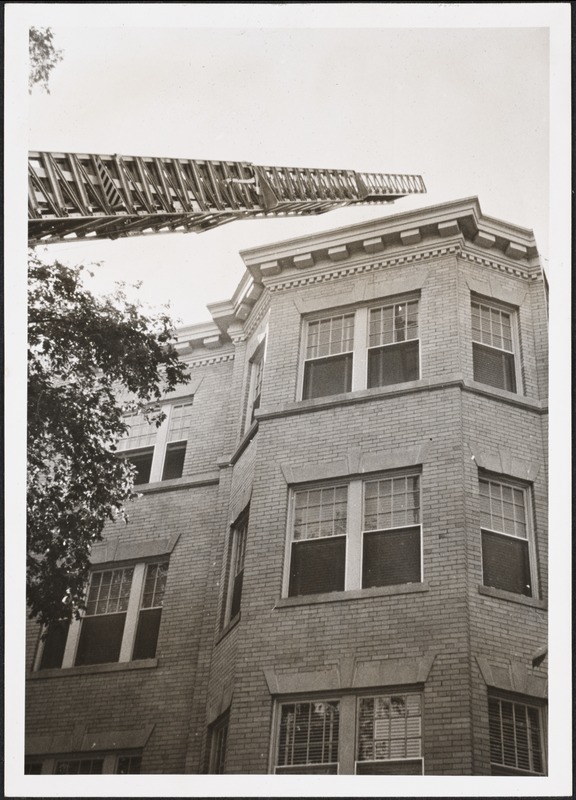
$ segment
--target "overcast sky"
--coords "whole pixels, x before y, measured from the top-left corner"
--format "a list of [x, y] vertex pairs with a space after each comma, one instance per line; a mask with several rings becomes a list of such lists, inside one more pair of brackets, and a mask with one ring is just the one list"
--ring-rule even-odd
[[[242, 221], [200, 234], [156, 235], [119, 240], [51, 246], [48, 252], [70, 262], [102, 260], [96, 289], [110, 289], [114, 280], [143, 281], [140, 297], [155, 303], [170, 302], [175, 316], [187, 323], [209, 319], [206, 303], [229, 298], [244, 272], [238, 251], [252, 246], [476, 194], [485, 213], [534, 230], [541, 253], [548, 256], [549, 34], [545, 27], [523, 27], [523, 14], [500, 15], [501, 23], [519, 27], [475, 27], [472, 10], [468, 28], [418, 27], [418, 13], [412, 15], [414, 27], [389, 27], [376, 7], [372, 18], [348, 15], [346, 27], [336, 27], [341, 17], [305, 7], [283, 27], [284, 17], [229, 18], [230, 28], [213, 26], [215, 21], [191, 10], [176, 28], [180, 8], [159, 17], [136, 4], [132, 16], [115, 18], [114, 6], [101, 5], [97, 15], [63, 13], [59, 6], [39, 10], [39, 24], [51, 23], [56, 43], [65, 56], [52, 73], [49, 95], [36, 88], [29, 99], [29, 149], [245, 161], [282, 166], [329, 167], [371, 172], [402, 172], [423, 174], [429, 194], [402, 199], [391, 205], [340, 210], [316, 218]], [[449, 10], [438, 6], [432, 24], [453, 24]]]

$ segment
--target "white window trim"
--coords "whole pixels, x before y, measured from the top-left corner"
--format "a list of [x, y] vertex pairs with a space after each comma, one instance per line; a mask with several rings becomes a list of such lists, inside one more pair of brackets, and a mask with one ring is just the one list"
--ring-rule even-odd
[[309, 323], [338, 316], [354, 315], [353, 330], [353, 346], [352, 350], [334, 354], [334, 357], [352, 353], [352, 369], [351, 392], [366, 389], [368, 380], [368, 354], [370, 349], [374, 349], [369, 346], [369, 315], [371, 310], [397, 304], [413, 301], [418, 301], [418, 338], [405, 341], [418, 342], [418, 377], [422, 376], [421, 317], [421, 295], [419, 291], [409, 293], [405, 295], [395, 295], [370, 301], [370, 303], [355, 307], [333, 308], [329, 310], [307, 316], [302, 319], [301, 346], [302, 355], [300, 359], [297, 387], [297, 399], [302, 401], [304, 389], [305, 366], [307, 362], [316, 360], [320, 357], [310, 359], [306, 358]]
[[[480, 536], [484, 530], [518, 541], [527, 541], [531, 584], [532, 591], [530, 597], [536, 599], [540, 597], [538, 574], [538, 566], [533, 515], [532, 494], [531, 487], [519, 481], [506, 477], [479, 472], [478, 477], [478, 490], [481, 479], [522, 490], [524, 498], [524, 506], [526, 521], [526, 539], [492, 528], [482, 527], [479, 507], [478, 511]], [[482, 547], [482, 538], [480, 544], [480, 555], [482, 584], [484, 587], [484, 569]]]
[[360, 477], [330, 480], [291, 487], [289, 498], [289, 505], [281, 598], [289, 598], [289, 590], [295, 507], [295, 496], [298, 491], [317, 488], [329, 488], [339, 486], [348, 486], [347, 507], [345, 569], [345, 578], [344, 591], [363, 590], [362, 584], [364, 541], [363, 515], [364, 511], [364, 490], [366, 482], [382, 479], [406, 476], [419, 476], [420, 522], [413, 525], [397, 526], [389, 530], [411, 529], [417, 527], [420, 531], [420, 584], [424, 581], [422, 502], [422, 474], [420, 470], [408, 468], [404, 470], [396, 470], [384, 473], [380, 472], [372, 475], [365, 474]]
[[[356, 775], [357, 763], [396, 763], [402, 761], [410, 762], [421, 761], [423, 773], [425, 762], [423, 751], [424, 737], [424, 691], [420, 688], [416, 689], [392, 691], [386, 686], [369, 690], [346, 691], [340, 694], [331, 692], [310, 694], [296, 694], [292, 696], [284, 695], [275, 699], [272, 714], [272, 732], [269, 757], [269, 773], [277, 775], [278, 762], [278, 751], [280, 735], [281, 709], [283, 705], [314, 702], [339, 702], [339, 736], [337, 769], [336, 774]], [[381, 760], [374, 762], [358, 762], [359, 702], [362, 697], [376, 697], [416, 694], [421, 696], [421, 757], [412, 758]]]
[[[141, 608], [146, 571], [149, 563], [162, 563], [168, 559], [160, 561], [156, 559], [148, 562], [139, 562], [133, 566], [133, 574], [120, 652], [118, 661], [112, 663], [125, 663], [131, 661], [134, 647], [139, 616]], [[62, 662], [62, 669], [74, 668], [80, 637], [82, 623], [84, 618], [84, 613], [80, 619], [73, 619], [70, 625]], [[126, 565], [120, 564], [94, 569], [93, 573], [115, 569], [123, 569]]]
[[[514, 373], [516, 385], [516, 390], [513, 394], [524, 395], [524, 389], [522, 377], [521, 354], [519, 330], [519, 307], [508, 305], [500, 301], [471, 292], [470, 299], [470, 331], [472, 346], [473, 350], [474, 343], [492, 350], [498, 353], [508, 353], [512, 355], [514, 359]], [[473, 338], [471, 309], [473, 303], [494, 308], [509, 315], [510, 319], [512, 346], [512, 351], [505, 350], [504, 348], [498, 348], [482, 342], [478, 342]]]
[[175, 444], [188, 441], [188, 437], [173, 439], [169, 439], [170, 420], [173, 409], [180, 406], [187, 405], [193, 405], [193, 395], [175, 399], [169, 403], [165, 403], [160, 406], [160, 410], [166, 416], [161, 424], [156, 430], [156, 436], [154, 442], [149, 445], [137, 448], [125, 449], [118, 449], [117, 454], [121, 457], [129, 457], [145, 451], [153, 450], [152, 460], [149, 483], [160, 482], [162, 478], [167, 449], [168, 444]]

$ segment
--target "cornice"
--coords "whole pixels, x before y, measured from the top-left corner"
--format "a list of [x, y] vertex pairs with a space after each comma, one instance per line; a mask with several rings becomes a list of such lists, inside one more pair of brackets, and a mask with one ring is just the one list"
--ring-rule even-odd
[[314, 284], [324, 283], [344, 277], [348, 277], [368, 272], [375, 272], [388, 268], [414, 263], [426, 261], [433, 258], [462, 253], [462, 246], [459, 242], [443, 247], [436, 247], [425, 250], [414, 251], [403, 254], [398, 253], [391, 257], [377, 262], [369, 261], [311, 275], [295, 276], [291, 279], [276, 283], [266, 283], [268, 290], [272, 293], [291, 288]]
[[219, 355], [194, 361], [186, 362], [186, 366], [190, 368], [202, 367], [234, 360], [235, 354], [233, 353], [228, 353]]

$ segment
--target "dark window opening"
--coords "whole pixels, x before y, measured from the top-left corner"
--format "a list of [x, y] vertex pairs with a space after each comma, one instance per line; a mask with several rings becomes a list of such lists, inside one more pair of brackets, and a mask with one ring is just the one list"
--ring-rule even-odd
[[320, 701], [286, 704], [281, 707], [281, 713], [276, 772], [298, 774], [336, 774], [339, 756], [339, 703], [335, 701]]
[[370, 349], [368, 353], [368, 388], [390, 385], [419, 379], [419, 341], [411, 341], [398, 344], [392, 344], [377, 348]]
[[290, 573], [289, 592], [290, 596], [314, 594], [337, 591], [343, 591], [345, 586], [345, 570], [346, 536], [335, 536], [296, 542], [293, 541]]
[[514, 775], [530, 773], [544, 774], [544, 759], [541, 726], [541, 713], [539, 708], [498, 698], [489, 698], [489, 717], [490, 757], [493, 775]]
[[46, 669], [61, 668], [69, 629], [69, 621], [63, 621], [50, 624], [46, 632], [46, 638], [44, 639], [41, 659], [39, 669]]
[[413, 761], [394, 761], [362, 762], [356, 764], [356, 774], [363, 775], [422, 775], [422, 763], [421, 758]]
[[210, 774], [224, 774], [225, 769], [228, 730], [229, 720], [229, 714], [227, 711], [219, 720], [210, 727], [210, 751], [209, 768], [208, 770]]
[[421, 581], [420, 527], [406, 529], [364, 532], [363, 549], [363, 568], [362, 587], [366, 588], [393, 585], [407, 583], [417, 583]]
[[117, 761], [116, 774], [140, 774], [141, 770], [141, 756], [120, 756]]
[[42, 761], [26, 761], [24, 768], [24, 775], [38, 775], [42, 773]]
[[185, 442], [171, 443], [167, 445], [163, 470], [162, 481], [182, 477], [187, 445], [186, 441]]
[[487, 385], [516, 393], [516, 382], [514, 358], [513, 354], [479, 344], [473, 342], [473, 368], [474, 380]]
[[132, 452], [124, 456], [129, 462], [135, 466], [136, 472], [134, 479], [134, 485], [139, 485], [149, 483], [154, 449], [152, 448], [148, 448], [144, 450]]
[[352, 384], [352, 369], [353, 357], [351, 353], [346, 353], [308, 361], [305, 364], [303, 395], [303, 400], [349, 392]]
[[76, 759], [78, 760], [58, 761], [56, 765], [55, 774], [102, 774], [103, 768], [103, 759]]
[[82, 621], [77, 654], [75, 663], [77, 666], [91, 664], [114, 662], [119, 660], [126, 615], [126, 613], [116, 613], [90, 617], [86, 616]]
[[521, 539], [489, 531], [482, 530], [482, 539], [483, 581], [486, 586], [528, 596], [532, 596], [528, 543], [526, 539]]
[[157, 644], [162, 612], [162, 608], [152, 608], [150, 609], [142, 609], [139, 613], [132, 660], [138, 660], [150, 658], [154, 658], [156, 654]]

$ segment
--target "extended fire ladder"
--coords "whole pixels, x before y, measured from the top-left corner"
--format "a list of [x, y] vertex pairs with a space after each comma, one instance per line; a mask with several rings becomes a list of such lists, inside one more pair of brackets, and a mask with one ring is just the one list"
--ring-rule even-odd
[[409, 194], [427, 192], [423, 180], [417, 175], [362, 173], [346, 170], [264, 167], [245, 162], [190, 160], [184, 159], [39, 152], [30, 152], [29, 157], [29, 239], [31, 244], [106, 238], [110, 239], [151, 233], [174, 232], [200, 232], [234, 220], [269, 216], [314, 215], [349, 205], [387, 203]]

